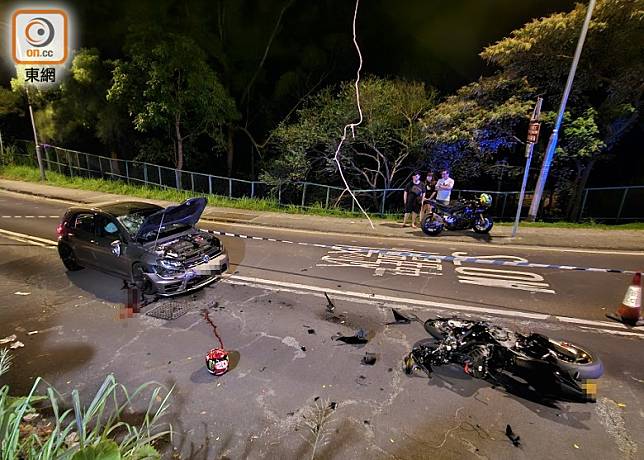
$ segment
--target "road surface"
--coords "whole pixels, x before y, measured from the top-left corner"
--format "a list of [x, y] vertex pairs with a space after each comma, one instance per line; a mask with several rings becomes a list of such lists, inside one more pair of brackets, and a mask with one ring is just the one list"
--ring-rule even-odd
[[[171, 322], [145, 314], [118, 320], [126, 296], [119, 280], [90, 270], [67, 274], [51, 244], [60, 217], [69, 204], [0, 192], [0, 337], [15, 333], [26, 346], [15, 351], [15, 365], [6, 378], [15, 392], [26, 390], [38, 374], [66, 394], [77, 387], [88, 400], [109, 372], [130, 388], [152, 379], [174, 387], [172, 421], [177, 434], [173, 445], [181, 458], [300, 458], [311, 455], [312, 436], [304, 424], [304, 417], [320, 400], [338, 403], [326, 427], [317, 458], [640, 458], [643, 451], [644, 414], [641, 401], [644, 394], [641, 342], [644, 331], [630, 330], [606, 321], [603, 314], [616, 308], [630, 280], [624, 274], [465, 264], [363, 251], [358, 253], [330, 248], [337, 245], [419, 251], [445, 257], [453, 254], [537, 263], [636, 270], [643, 265], [643, 256], [622, 251], [561, 251], [548, 248], [490, 247], [473, 240], [472, 244], [432, 242], [421, 244], [387, 239], [339, 237], [323, 232], [317, 234], [202, 222], [200, 227], [291, 242], [278, 242], [222, 236], [233, 263], [228, 277], [195, 295], [159, 302], [145, 310], [154, 316], [171, 307], [186, 313]], [[400, 359], [425, 333], [419, 325], [391, 325], [391, 306], [426, 317], [441, 314], [483, 317], [520, 331], [533, 330], [582, 344], [598, 352], [606, 367], [596, 404], [550, 402], [520, 388], [502, 389], [467, 377], [459, 367], [440, 368], [433, 379], [405, 376], [400, 369]], [[217, 342], [199, 310], [208, 308], [234, 358], [234, 368], [220, 379], [209, 376], [203, 365], [203, 354]], [[335, 333], [352, 334], [358, 326], [368, 331], [369, 343], [362, 348], [341, 345], [330, 339]], [[503, 434], [508, 423], [522, 439], [521, 448], [514, 447]], [[336, 320], [326, 315], [324, 293], [329, 292], [337, 306]], [[375, 366], [360, 365], [365, 352], [377, 353]]]

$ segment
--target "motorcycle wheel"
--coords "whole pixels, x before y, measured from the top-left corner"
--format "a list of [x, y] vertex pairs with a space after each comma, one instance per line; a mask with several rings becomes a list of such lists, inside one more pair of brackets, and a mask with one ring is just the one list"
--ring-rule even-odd
[[432, 214], [425, 217], [421, 224], [421, 228], [423, 232], [427, 235], [432, 236], [436, 236], [442, 232], [443, 228], [443, 224], [441, 218], [433, 214]]
[[424, 323], [424, 327], [427, 333], [431, 335], [434, 339], [439, 340], [443, 340], [447, 335], [445, 324], [446, 321], [441, 319], [429, 319]]
[[603, 364], [599, 358], [590, 351], [577, 345], [566, 342], [549, 339], [550, 346], [548, 347], [555, 353], [556, 362], [558, 367], [568, 372], [577, 380], [596, 379], [603, 375]]
[[486, 216], [478, 219], [473, 226], [473, 230], [477, 233], [481, 234], [485, 234], [490, 232], [493, 226], [493, 222], [492, 218]]

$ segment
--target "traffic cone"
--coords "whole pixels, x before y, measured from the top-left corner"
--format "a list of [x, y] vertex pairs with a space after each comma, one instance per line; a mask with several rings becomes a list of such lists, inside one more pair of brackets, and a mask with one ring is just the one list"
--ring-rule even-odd
[[628, 288], [621, 304], [615, 313], [605, 314], [609, 318], [631, 326], [644, 326], [644, 321], [640, 317], [642, 296], [641, 277], [641, 272], [637, 272], [634, 276], [632, 281]]

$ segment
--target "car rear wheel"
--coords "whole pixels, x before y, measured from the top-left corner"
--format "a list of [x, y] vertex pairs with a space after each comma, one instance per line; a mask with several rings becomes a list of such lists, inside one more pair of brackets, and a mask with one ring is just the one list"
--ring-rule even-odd
[[77, 271], [85, 268], [78, 264], [76, 256], [72, 248], [68, 245], [63, 243], [59, 243], [58, 248], [59, 255], [65, 267], [70, 271]]

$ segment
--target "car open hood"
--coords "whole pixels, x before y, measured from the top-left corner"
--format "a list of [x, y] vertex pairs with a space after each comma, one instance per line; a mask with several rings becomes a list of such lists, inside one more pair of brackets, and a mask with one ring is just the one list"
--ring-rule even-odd
[[165, 227], [169, 225], [178, 224], [193, 226], [198, 222], [204, 210], [207, 203], [207, 199], [203, 197], [191, 198], [179, 205], [167, 207], [152, 214], [145, 219], [136, 235], [137, 240], [151, 231], [158, 232], [161, 225]]

